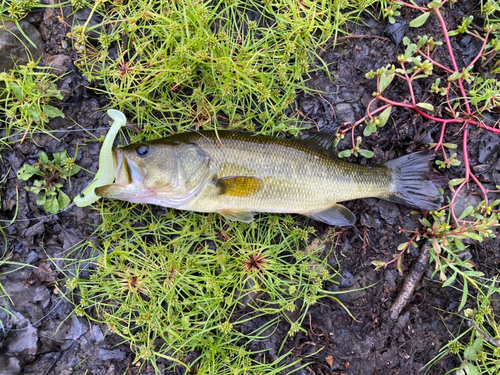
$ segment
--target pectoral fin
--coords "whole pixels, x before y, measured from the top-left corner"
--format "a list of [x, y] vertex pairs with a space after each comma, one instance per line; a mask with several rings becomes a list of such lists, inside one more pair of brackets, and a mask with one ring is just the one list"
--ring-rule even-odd
[[345, 226], [353, 225], [355, 222], [355, 216], [350, 210], [340, 204], [336, 204], [330, 208], [326, 210], [313, 213], [305, 215], [315, 220], [323, 222], [330, 225]]
[[249, 211], [233, 210], [220, 210], [222, 211], [217, 211], [219, 214], [232, 221], [250, 222], [254, 220], [253, 215], [253, 213]]
[[225, 195], [239, 197], [246, 197], [251, 196], [258, 192], [262, 186], [262, 180], [256, 177], [240, 176], [231, 176], [217, 179], [216, 184], [220, 189], [219, 195]]

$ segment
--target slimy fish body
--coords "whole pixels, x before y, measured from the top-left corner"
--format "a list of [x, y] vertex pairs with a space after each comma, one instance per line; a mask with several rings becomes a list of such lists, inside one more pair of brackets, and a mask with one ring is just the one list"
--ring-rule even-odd
[[134, 144], [114, 150], [115, 182], [96, 189], [96, 195], [138, 203], [144, 203], [200, 212], [216, 212], [232, 220], [252, 222], [254, 212], [294, 213], [301, 214], [331, 225], [352, 225], [355, 220], [354, 214], [337, 202], [361, 198], [376, 197], [428, 210], [439, 209], [440, 194], [432, 179], [428, 179], [429, 166], [434, 154], [425, 151], [402, 157], [372, 168], [354, 164], [339, 160], [331, 153], [309, 140], [275, 138], [247, 133], [224, 131], [203, 131], [198, 133], [183, 133], [145, 143]]

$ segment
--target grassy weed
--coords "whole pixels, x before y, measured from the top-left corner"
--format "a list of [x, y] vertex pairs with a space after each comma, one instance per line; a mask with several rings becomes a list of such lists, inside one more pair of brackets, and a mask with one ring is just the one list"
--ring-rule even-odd
[[498, 308], [499, 291], [497, 278], [484, 283], [484, 287], [478, 290], [475, 300], [476, 305], [474, 309], [468, 308], [463, 311], [463, 318], [467, 328], [458, 336], [448, 342], [441, 350], [438, 356], [427, 365], [435, 363], [446, 356], [451, 355], [456, 355], [460, 361], [460, 366], [448, 372], [460, 375], [498, 374], [500, 370], [500, 323], [498, 317], [495, 312]]
[[[106, 324], [112, 332], [121, 336], [137, 354], [136, 361], [149, 360], [154, 366], [158, 359], [163, 358], [197, 369], [197, 373], [229, 373], [234, 366], [242, 366], [242, 373], [272, 373], [289, 362], [280, 360], [266, 365], [251, 360], [249, 344], [270, 336], [285, 321], [290, 337], [298, 332], [309, 308], [324, 298], [336, 298], [326, 287], [338, 273], [326, 261], [321, 246], [314, 249], [308, 248], [307, 241], [314, 228], [300, 228], [291, 216], [262, 216], [250, 224], [229, 222], [215, 215], [204, 216], [194, 213], [184, 216], [176, 215], [172, 212], [156, 217], [145, 207], [132, 209], [127, 203], [116, 203], [115, 207], [104, 208], [103, 222], [98, 231], [105, 235], [102, 249], [96, 250], [93, 243], [86, 244], [80, 250], [94, 255], [77, 265], [77, 274], [67, 279], [65, 287], [76, 297], [75, 314]], [[90, 264], [89, 278], [78, 277], [78, 268]]]
[[24, 18], [28, 14], [30, 10], [40, 5], [40, 0], [2, 0], [0, 4], [0, 18], [9, 20], [18, 21]]
[[[73, 27], [72, 36], [80, 57], [78, 64], [90, 81], [95, 83], [97, 91], [105, 93], [110, 97], [110, 107], [128, 111], [132, 121], [144, 124], [144, 130], [158, 132], [164, 130], [173, 131], [166, 125], [153, 128], [150, 124], [165, 120], [175, 121], [176, 125], [183, 127], [214, 127], [221, 125], [234, 129], [259, 130], [267, 134], [287, 131], [296, 134], [301, 126], [295, 113], [291, 113], [290, 108], [298, 92], [311, 90], [304, 85], [309, 75], [314, 69], [313, 60], [319, 61], [320, 68], [327, 68], [317, 54], [322, 46], [333, 36], [343, 32], [347, 23], [357, 21], [362, 10], [355, 3], [347, 1], [315, 1], [293, 2], [283, 0], [273, 1], [235, 0], [214, 2], [208, 1], [195, 2], [184, 0], [173, 2], [155, 0], [147, 2], [127, 2], [112, 5], [101, 1], [96, 2], [93, 10], [103, 18], [102, 24], [90, 28], [80, 24]], [[365, 1], [367, 7], [375, 1]]]

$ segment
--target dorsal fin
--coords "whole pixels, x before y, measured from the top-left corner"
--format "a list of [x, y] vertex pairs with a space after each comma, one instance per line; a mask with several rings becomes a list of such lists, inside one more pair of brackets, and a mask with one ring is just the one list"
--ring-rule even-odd
[[300, 139], [312, 149], [321, 151], [325, 151], [331, 154], [333, 154], [332, 150], [334, 149], [334, 142], [336, 138], [336, 130], [326, 130], [328, 131], [310, 132], [312, 133], [303, 134]]

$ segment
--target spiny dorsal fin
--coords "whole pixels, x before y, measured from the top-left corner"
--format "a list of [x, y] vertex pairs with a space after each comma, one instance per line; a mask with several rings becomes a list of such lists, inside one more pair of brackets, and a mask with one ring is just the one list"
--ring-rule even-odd
[[258, 192], [262, 186], [262, 180], [256, 177], [242, 176], [233, 176], [221, 178], [216, 181], [216, 184], [220, 189], [219, 195], [225, 195], [239, 197], [246, 197], [251, 196]]
[[327, 151], [331, 152], [334, 147], [334, 142], [336, 138], [336, 131], [328, 130], [330, 131], [325, 131], [313, 132], [305, 134], [301, 136], [301, 140], [309, 146], [310, 148], [318, 150]]
[[254, 220], [253, 215], [253, 213], [249, 211], [237, 210], [221, 210], [216, 212], [219, 213], [219, 214], [232, 221], [237, 221], [246, 222], [248, 223]]
[[305, 215], [315, 220], [331, 225], [344, 226], [353, 225], [355, 222], [355, 215], [348, 209], [342, 205], [336, 204], [326, 210], [325, 210]]

